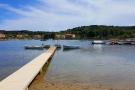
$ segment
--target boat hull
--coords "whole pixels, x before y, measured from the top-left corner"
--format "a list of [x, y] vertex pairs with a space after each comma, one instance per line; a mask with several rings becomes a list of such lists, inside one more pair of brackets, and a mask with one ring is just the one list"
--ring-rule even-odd
[[80, 47], [78, 46], [71, 46], [63, 45], [63, 50], [76, 49], [80, 49]]
[[93, 43], [91, 44], [107, 44], [103, 41], [97, 40], [95, 40], [91, 42]]
[[43, 50], [44, 48], [40, 46], [25, 46], [25, 49], [38, 50]]

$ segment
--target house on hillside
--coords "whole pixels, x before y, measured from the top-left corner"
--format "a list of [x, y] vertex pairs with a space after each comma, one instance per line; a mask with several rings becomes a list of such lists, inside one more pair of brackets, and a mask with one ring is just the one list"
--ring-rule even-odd
[[41, 35], [35, 35], [34, 34], [33, 39], [42, 39], [44, 37]]
[[57, 39], [73, 39], [77, 36], [74, 34], [56, 34], [55, 37]]
[[65, 34], [64, 37], [66, 39], [73, 39], [77, 36], [74, 34]]
[[0, 33], [0, 39], [5, 39], [6, 37], [6, 35], [2, 33]]
[[65, 36], [60, 34], [56, 34], [55, 37], [57, 39], [64, 39]]
[[19, 34], [17, 35], [16, 36], [17, 39], [22, 39], [23, 37], [23, 35]]
[[28, 39], [29, 37], [29, 35], [27, 34], [17, 34], [16, 37], [18, 39]]

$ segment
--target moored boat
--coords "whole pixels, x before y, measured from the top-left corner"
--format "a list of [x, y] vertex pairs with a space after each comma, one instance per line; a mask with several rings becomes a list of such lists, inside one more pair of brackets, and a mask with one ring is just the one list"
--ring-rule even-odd
[[92, 41], [92, 44], [106, 44], [105, 41], [99, 40], [96, 40]]
[[44, 49], [45, 48], [47, 49], [50, 48], [51, 45], [42, 45]]
[[61, 46], [62, 45], [58, 44], [53, 45], [56, 46], [57, 50], [59, 48], [60, 50]]
[[80, 46], [75, 46], [63, 45], [63, 50], [72, 49], [80, 49]]
[[41, 46], [24, 46], [25, 49], [33, 49], [34, 50], [35, 49], [40, 50], [45, 49]]
[[110, 45], [135, 45], [135, 42], [133, 41], [120, 40], [118, 41], [112, 41], [111, 40]]

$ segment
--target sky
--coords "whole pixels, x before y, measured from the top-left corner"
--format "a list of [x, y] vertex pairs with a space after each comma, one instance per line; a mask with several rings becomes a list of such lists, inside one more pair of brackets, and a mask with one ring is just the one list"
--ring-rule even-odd
[[0, 0], [0, 30], [23, 30], [42, 31], [59, 31], [80, 26], [95, 25], [105, 25], [124, 26], [131, 26], [135, 25], [135, 0]]

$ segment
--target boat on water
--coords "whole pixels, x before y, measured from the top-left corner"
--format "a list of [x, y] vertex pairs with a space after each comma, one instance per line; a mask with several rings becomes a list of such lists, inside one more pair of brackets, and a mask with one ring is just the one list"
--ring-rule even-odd
[[[58, 49], [59, 48], [60, 49], [62, 47], [60, 46], [62, 45], [58, 44], [53, 45]], [[42, 47], [47, 49], [51, 47], [51, 45], [42, 45], [44, 46]]]
[[41, 46], [24, 46], [25, 49], [29, 49], [36, 50], [41, 50], [45, 49]]
[[58, 49], [62, 48], [61, 47], [61, 46], [62, 45], [58, 44], [53, 45]]
[[106, 44], [106, 42], [101, 40], [94, 40], [93, 39], [92, 44]]
[[51, 45], [42, 45], [44, 49], [45, 48], [47, 49], [50, 48]]
[[132, 45], [135, 45], [135, 42], [131, 42]]
[[63, 50], [76, 49], [80, 49], [80, 46], [75, 46], [63, 45]]
[[112, 41], [108, 44], [111, 45], [123, 45], [125, 43], [118, 41], [120, 42], [114, 42]]
[[133, 41], [127, 41], [122, 40], [118, 41], [114, 41], [116, 42], [112, 41], [111, 40], [110, 45], [135, 45], [135, 42]]

